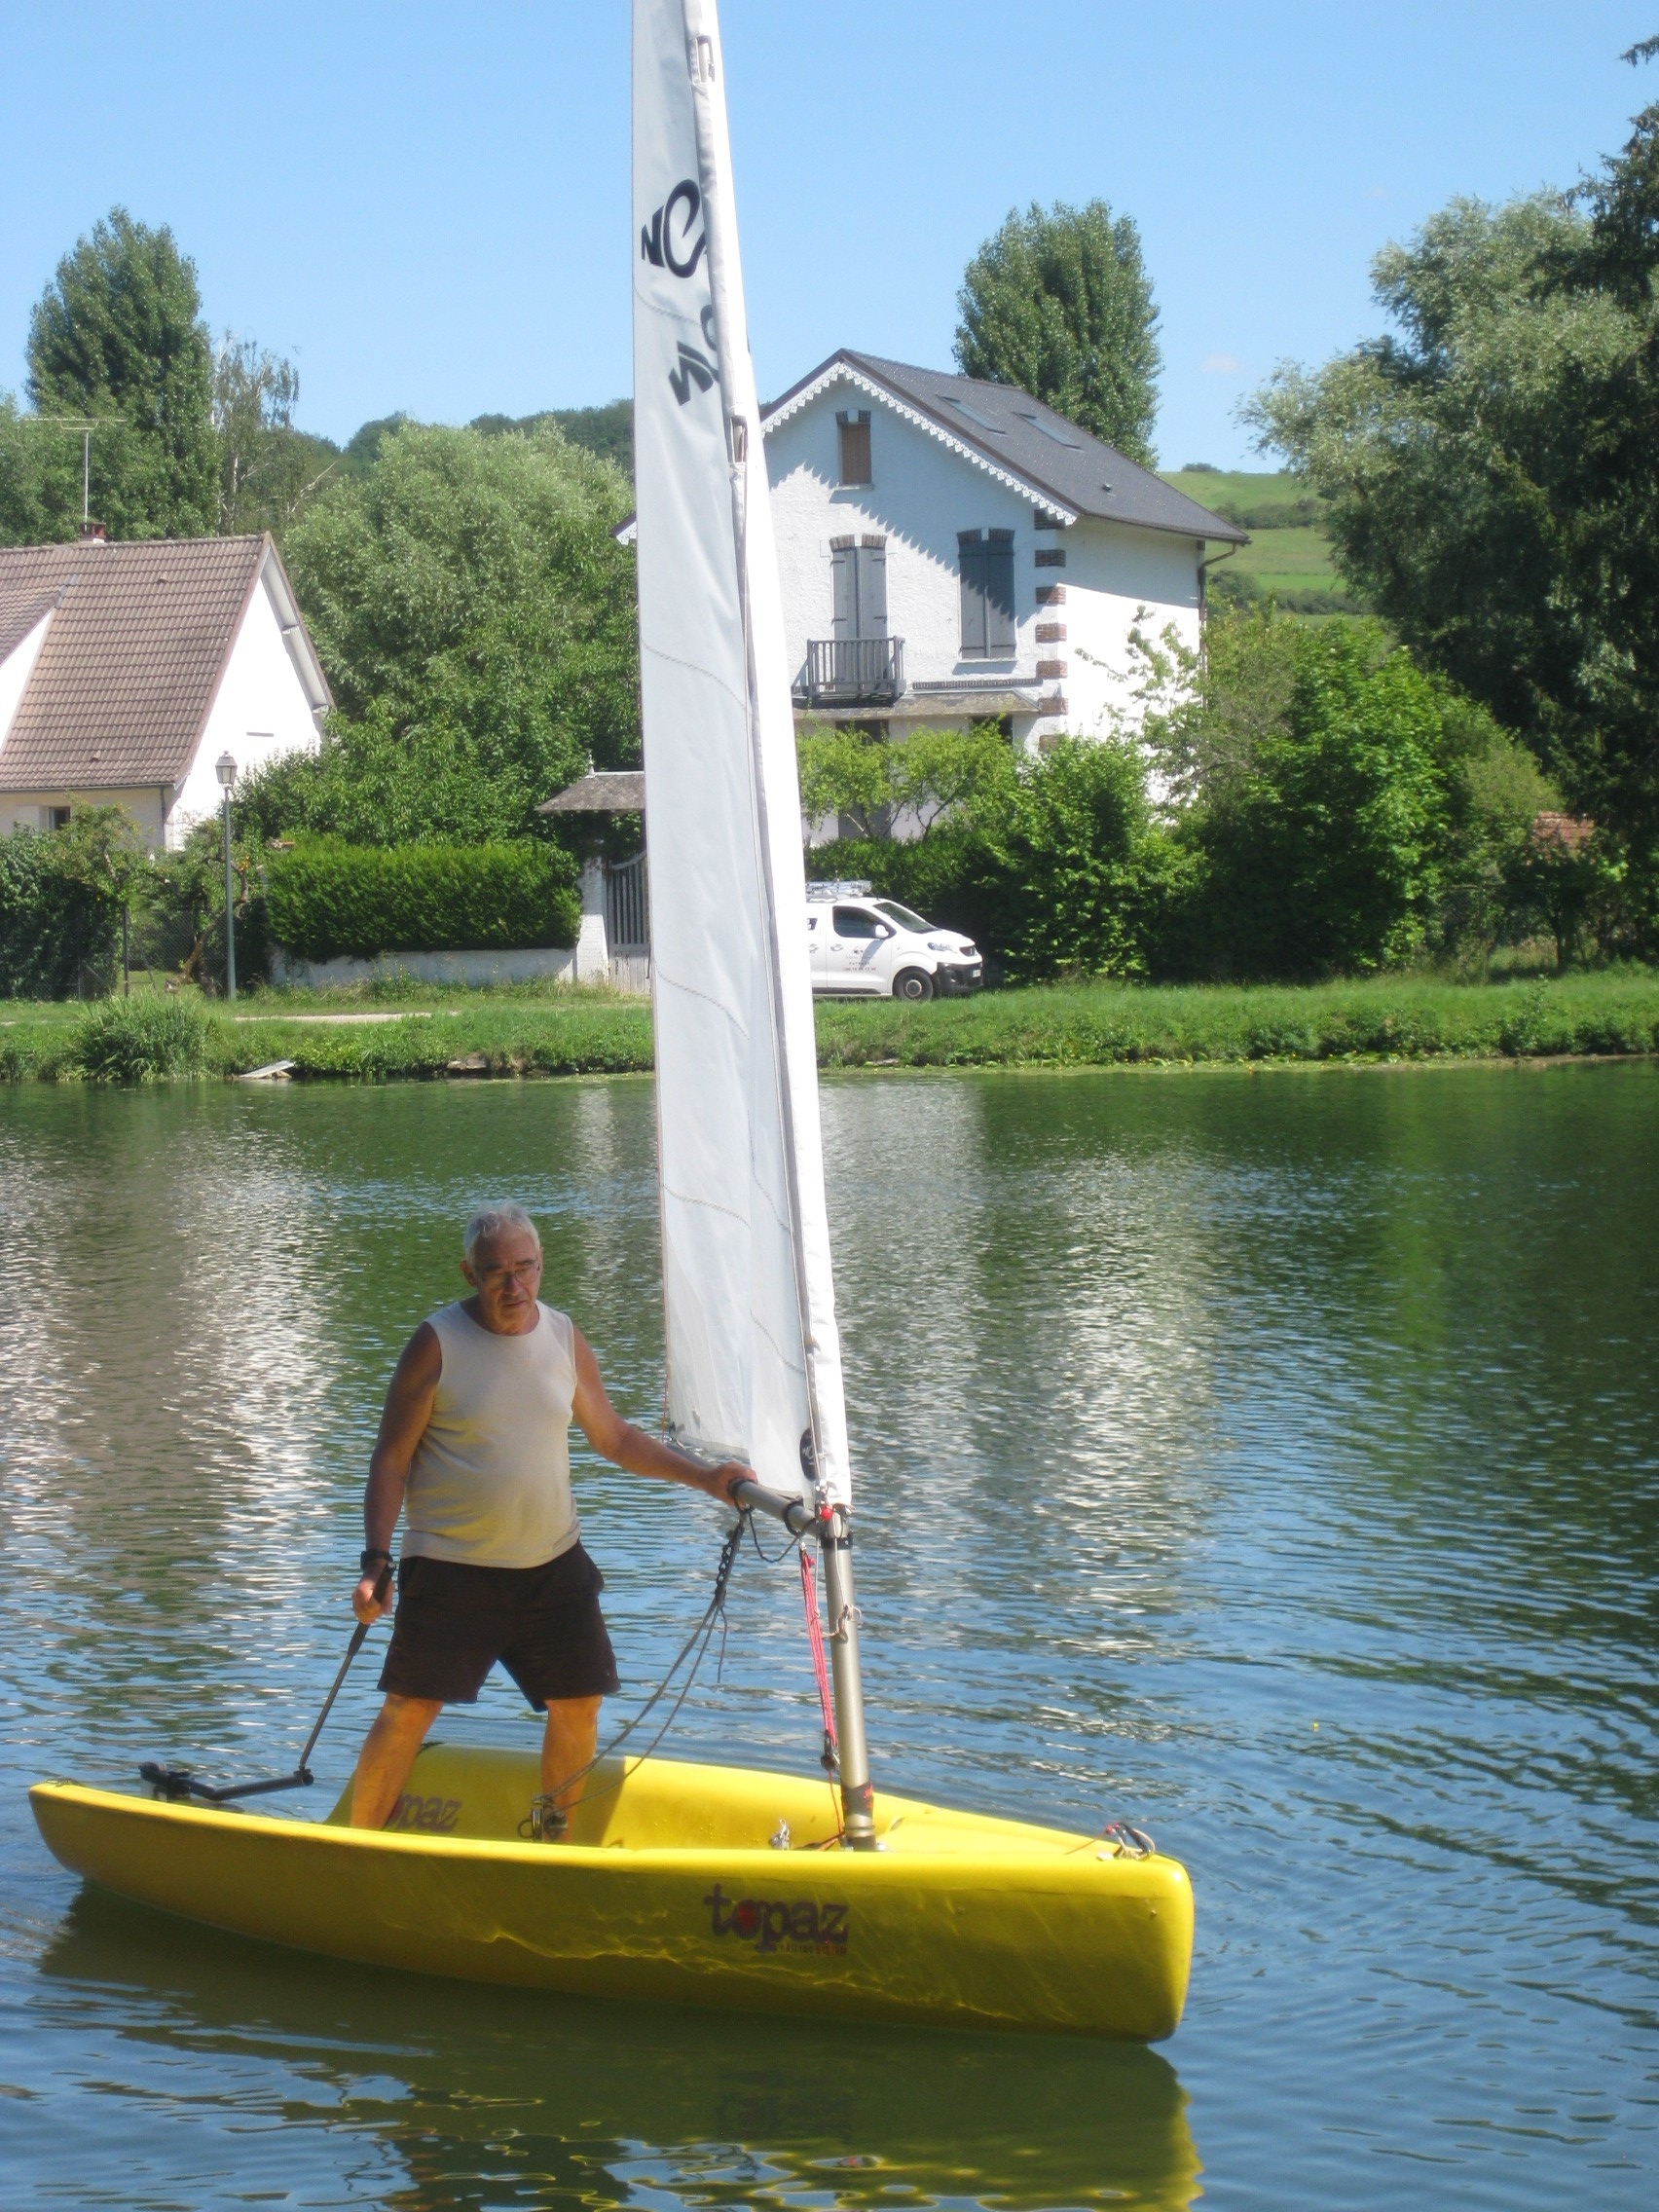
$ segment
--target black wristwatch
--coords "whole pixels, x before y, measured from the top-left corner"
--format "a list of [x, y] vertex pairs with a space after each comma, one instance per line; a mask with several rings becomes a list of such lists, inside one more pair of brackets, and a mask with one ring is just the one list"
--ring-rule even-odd
[[360, 1555], [360, 1574], [365, 1577], [374, 1572], [375, 1562], [382, 1562], [388, 1567], [394, 1565], [393, 1557], [389, 1552], [378, 1549], [365, 1548]]

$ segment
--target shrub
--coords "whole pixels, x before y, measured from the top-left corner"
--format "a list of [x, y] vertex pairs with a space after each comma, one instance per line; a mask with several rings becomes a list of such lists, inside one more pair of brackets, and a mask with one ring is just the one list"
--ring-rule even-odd
[[121, 897], [87, 862], [83, 838], [66, 831], [47, 835], [20, 829], [0, 841], [0, 996], [55, 999], [107, 988], [116, 965], [121, 930]]
[[1042, 756], [1012, 759], [1007, 775], [983, 787], [928, 835], [917, 840], [847, 839], [809, 854], [811, 874], [863, 877], [938, 923], [969, 934], [1010, 981], [1041, 981], [1068, 973], [1131, 977], [1146, 973], [1146, 944], [1168, 894], [1160, 887], [1175, 861], [1148, 823], [1142, 765], [1131, 748], [1112, 742], [1063, 741]]
[[148, 996], [112, 998], [91, 1008], [78, 1023], [65, 1064], [95, 1082], [136, 1084], [200, 1075], [206, 1069], [210, 1029], [208, 1019], [196, 1001], [179, 997]]
[[526, 842], [469, 846], [415, 845], [384, 849], [317, 839], [272, 858], [268, 872], [267, 908], [271, 939], [298, 957], [314, 960], [395, 951], [509, 949], [574, 944], [579, 919], [573, 862], [559, 848]]

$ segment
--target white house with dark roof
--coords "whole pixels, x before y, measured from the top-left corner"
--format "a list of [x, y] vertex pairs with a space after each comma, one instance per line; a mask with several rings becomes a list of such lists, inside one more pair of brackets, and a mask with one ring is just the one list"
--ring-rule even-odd
[[228, 751], [243, 773], [286, 753], [316, 749], [331, 695], [276, 548], [267, 535], [205, 539], [107, 542], [97, 535], [67, 544], [0, 548], [0, 834], [25, 827], [52, 829], [84, 804], [121, 804], [131, 814], [148, 848], [176, 847], [221, 801], [213, 763]]
[[764, 433], [797, 722], [880, 721], [891, 731], [999, 719], [1021, 747], [1061, 732], [1103, 736], [1129, 700], [1128, 634], [1138, 621], [1155, 636], [1169, 628], [1195, 649], [1199, 640], [1206, 547], [1237, 545], [1246, 535], [1019, 389], [840, 350], [764, 410]]

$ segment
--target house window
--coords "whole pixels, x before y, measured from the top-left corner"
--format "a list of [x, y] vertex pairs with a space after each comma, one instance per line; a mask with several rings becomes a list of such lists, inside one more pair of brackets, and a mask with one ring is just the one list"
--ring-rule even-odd
[[885, 538], [867, 535], [856, 542], [851, 536], [830, 540], [834, 619], [831, 633], [836, 641], [884, 638], [888, 635]]
[[961, 654], [963, 658], [1006, 658], [1014, 654], [1016, 643], [1014, 578], [1014, 534], [1010, 530], [959, 532], [959, 564], [961, 598]]
[[866, 410], [856, 413], [842, 412], [837, 414], [839, 452], [839, 483], [843, 486], [868, 486], [871, 480], [870, 414]]
[[49, 831], [56, 831], [64, 830], [70, 825], [72, 810], [68, 805], [42, 807], [43, 828]]

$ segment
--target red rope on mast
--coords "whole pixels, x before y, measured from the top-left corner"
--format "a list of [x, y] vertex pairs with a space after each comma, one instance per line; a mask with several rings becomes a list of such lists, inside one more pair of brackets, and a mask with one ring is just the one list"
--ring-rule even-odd
[[812, 1560], [804, 1543], [797, 1548], [803, 1603], [809, 1642], [817, 1683], [825, 1740], [823, 1762], [827, 1772], [833, 1774], [838, 1764], [838, 1747], [829, 1672], [821, 1627]]

